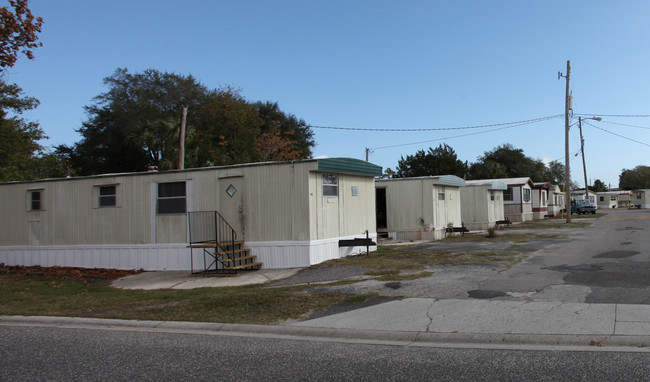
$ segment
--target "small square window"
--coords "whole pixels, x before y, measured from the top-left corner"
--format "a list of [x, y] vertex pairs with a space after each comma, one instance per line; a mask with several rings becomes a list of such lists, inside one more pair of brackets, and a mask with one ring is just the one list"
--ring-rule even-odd
[[491, 191], [490, 194], [490, 200], [493, 201], [495, 200], [495, 195], [494, 191]]
[[351, 193], [352, 191], [352, 196], [358, 196], [358, 190], [357, 186], [352, 186]]
[[186, 185], [184, 181], [179, 182], [161, 183], [158, 184], [157, 213], [162, 214], [186, 213]]
[[99, 198], [98, 203], [99, 207], [112, 207], [116, 206], [116, 185], [109, 185], [107, 186], [99, 186]]
[[443, 186], [438, 186], [438, 200], [445, 200], [445, 187]]

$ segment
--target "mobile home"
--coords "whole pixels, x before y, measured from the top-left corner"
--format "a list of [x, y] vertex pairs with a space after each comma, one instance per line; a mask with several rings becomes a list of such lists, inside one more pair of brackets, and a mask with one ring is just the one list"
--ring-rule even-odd
[[461, 178], [451, 175], [442, 175], [411, 178], [398, 178], [375, 180], [377, 206], [376, 204], [377, 231], [386, 233], [395, 240], [437, 240], [444, 237], [446, 228], [450, 225], [460, 227], [462, 223], [460, 188], [465, 185], [465, 181]]
[[501, 182], [495, 182], [489, 178], [485, 180], [477, 180], [465, 181], [465, 187], [460, 188], [461, 200], [461, 211], [462, 221], [469, 230], [486, 230], [491, 227], [494, 227], [497, 221], [504, 220], [504, 215], [503, 192], [508, 189], [505, 184]]
[[347, 158], [327, 158], [284, 162], [271, 162], [159, 172], [109, 174], [94, 176], [5, 183], [0, 184], [0, 262], [11, 265], [69, 266], [156, 270], [188, 270], [192, 267], [189, 248], [190, 232], [187, 214], [197, 211], [216, 211], [231, 226], [234, 234], [266, 268], [301, 267], [363, 251], [367, 248], [339, 246], [339, 241], [359, 237], [366, 232], [370, 238], [376, 239], [374, 176], [381, 175], [381, 167], [360, 160]]

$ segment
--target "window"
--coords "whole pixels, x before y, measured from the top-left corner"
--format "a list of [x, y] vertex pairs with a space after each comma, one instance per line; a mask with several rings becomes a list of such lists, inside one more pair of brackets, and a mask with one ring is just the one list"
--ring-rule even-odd
[[42, 210], [41, 195], [42, 194], [41, 190], [38, 190], [34, 191], [30, 191], [30, 210], [35, 211]]
[[338, 197], [338, 175], [334, 174], [322, 174], [323, 184], [323, 197]]
[[636, 194], [637, 199], [641, 199], [642, 197], [640, 192]]
[[352, 196], [358, 196], [358, 187], [356, 186], [352, 186], [351, 191]]
[[604, 202], [604, 196], [600, 196], [599, 199], [600, 202]]
[[513, 196], [513, 192], [512, 188], [508, 187], [506, 191], [505, 189], [503, 192], [503, 200], [506, 201], [512, 201], [513, 199], [512, 194]]
[[99, 186], [99, 192], [98, 207], [112, 207], [116, 206], [116, 185], [109, 185], [107, 186]]
[[184, 181], [179, 182], [161, 183], [158, 184], [157, 214], [163, 214], [186, 213], [186, 186]]
[[493, 201], [495, 200], [495, 195], [494, 191], [490, 191], [490, 200]]
[[438, 191], [438, 200], [445, 200], [445, 187], [443, 186], [439, 186], [437, 187]]
[[524, 188], [523, 191], [523, 201], [526, 202], [530, 202], [531, 190], [526, 188]]
[[616, 201], [616, 195], [611, 195], [610, 197], [610, 201]]

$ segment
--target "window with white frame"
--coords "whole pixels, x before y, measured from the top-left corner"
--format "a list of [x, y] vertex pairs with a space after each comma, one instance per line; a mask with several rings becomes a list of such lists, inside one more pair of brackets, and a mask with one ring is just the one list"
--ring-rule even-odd
[[157, 214], [167, 214], [186, 213], [186, 182], [184, 181], [176, 182], [160, 183], [158, 184], [157, 207]]
[[117, 189], [116, 185], [107, 185], [103, 186], [98, 186], [98, 207], [116, 207], [116, 189]]
[[438, 196], [438, 200], [445, 200], [445, 186], [438, 186], [437, 189]]
[[527, 188], [523, 188], [523, 201], [526, 202], [530, 202], [531, 194], [531, 190]]
[[610, 197], [610, 201], [616, 201], [616, 195], [611, 195]]
[[493, 201], [495, 200], [495, 193], [494, 191], [490, 191], [490, 200]]
[[327, 173], [322, 175], [323, 187], [323, 197], [338, 197], [338, 175], [336, 174]]

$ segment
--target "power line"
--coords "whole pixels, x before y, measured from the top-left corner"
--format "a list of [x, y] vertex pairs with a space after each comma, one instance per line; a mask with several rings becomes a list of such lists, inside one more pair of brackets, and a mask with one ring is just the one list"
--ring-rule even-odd
[[458, 127], [436, 128], [405, 129], [383, 129], [365, 128], [343, 127], [325, 126], [309, 125], [310, 128], [331, 129], [336, 130], [359, 131], [388, 132], [411, 132], [434, 131], [459, 130], [468, 129], [474, 129], [504, 126], [512, 127], [517, 126], [544, 121], [556, 118], [562, 117], [562, 115], [552, 115], [528, 120], [484, 125], [470, 126]]
[[634, 139], [630, 138], [624, 136], [610, 131], [603, 128], [597, 126], [591, 123], [583, 121], [583, 123], [593, 127], [624, 139], [632, 141], [646, 146], [650, 147], [650, 144], [645, 143]]
[[607, 121], [602, 121], [600, 122], [607, 123], [617, 125], [625, 126], [629, 127], [633, 127], [637, 128], [646, 129], [650, 130], [650, 127], [646, 127], [634, 125], [628, 124], [619, 123]]
[[581, 113], [579, 114], [574, 114], [575, 116], [588, 117], [611, 117], [632, 118], [645, 118], [650, 117], [650, 114], [641, 114], [631, 115], [609, 114], [587, 113]]
[[[535, 123], [539, 121], [530, 121], [528, 122], [520, 123], [520, 124], [502, 127], [479, 132], [465, 134], [448, 137], [441, 138], [416, 142], [392, 145], [372, 148], [372, 150], [382, 149], [387, 148], [397, 147], [427, 143], [462, 137], [470, 136], [475, 135], [482, 134], [490, 132], [497, 131], [520, 126]], [[554, 117], [557, 118], [557, 116]]]

